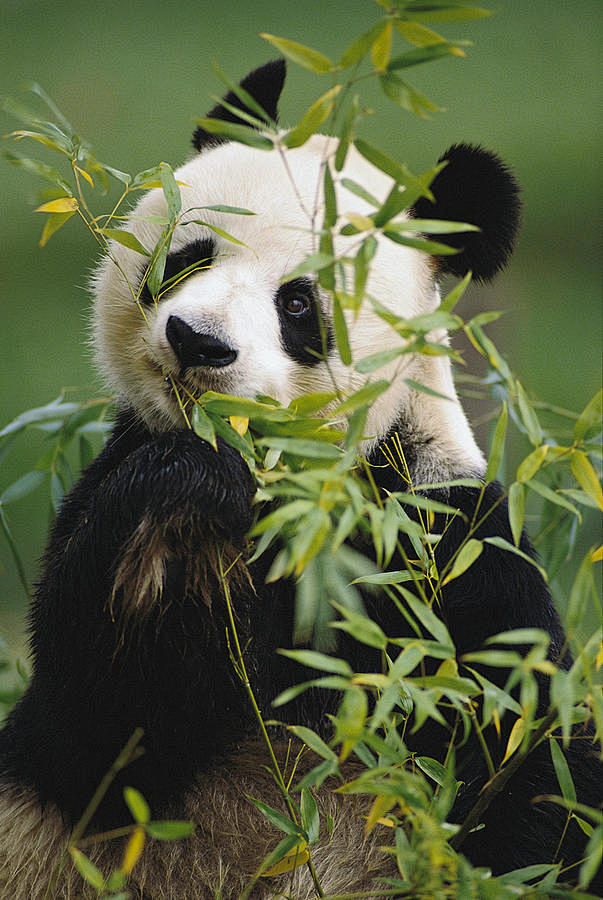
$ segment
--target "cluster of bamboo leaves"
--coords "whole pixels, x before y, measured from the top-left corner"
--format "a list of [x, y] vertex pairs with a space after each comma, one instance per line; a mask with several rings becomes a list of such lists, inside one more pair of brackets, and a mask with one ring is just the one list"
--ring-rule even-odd
[[[472, 227], [458, 223], [397, 218], [421, 196], [428, 196], [437, 165], [418, 175], [356, 134], [366, 113], [357, 92], [365, 78], [377, 78], [387, 98], [421, 117], [438, 109], [398, 73], [445, 56], [463, 56], [468, 42], [446, 40], [430, 26], [482, 17], [489, 12], [455, 0], [376, 0], [382, 14], [334, 61], [316, 50], [287, 39], [262, 35], [284, 55], [332, 84], [284, 134], [245, 91], [217, 72], [251, 112], [237, 114], [246, 124], [198, 119], [205, 130], [274, 154], [302, 145], [322, 127], [338, 136], [337, 150], [324, 166], [324, 211], [314, 227], [314, 252], [283, 280], [311, 273], [330, 296], [337, 349], [342, 361], [368, 377], [364, 388], [346, 397], [334, 382], [332, 391], [301, 396], [285, 407], [268, 396], [250, 400], [209, 392], [195, 398], [172, 380], [187, 425], [215, 447], [219, 436], [241, 452], [255, 475], [263, 507], [253, 531], [256, 557], [276, 546], [269, 579], [292, 578], [298, 583], [294, 639], [314, 648], [286, 652], [313, 675], [276, 699], [275, 709], [313, 685], [342, 694], [331, 744], [306, 727], [292, 726], [292, 735], [313, 751], [319, 762], [292, 790], [279, 771], [263, 714], [258, 709], [231, 614], [232, 662], [247, 688], [267, 744], [267, 759], [283, 792], [284, 810], [271, 809], [258, 797], [252, 801], [284, 836], [250, 882], [248, 896], [258, 878], [309, 865], [319, 897], [324, 895], [312, 864], [312, 849], [330, 823], [320, 822], [313, 791], [329, 778], [341, 793], [362, 793], [370, 798], [366, 830], [381, 829], [400, 870], [383, 896], [501, 897], [570, 895], [559, 881], [561, 862], [552, 861], [494, 878], [462, 858], [462, 841], [494, 796], [538, 743], [548, 742], [560, 793], [547, 801], [561, 805], [589, 837], [588, 854], [579, 870], [579, 886], [585, 893], [599, 863], [603, 821], [600, 811], [579, 805], [564, 753], [575, 725], [591, 719], [600, 738], [603, 733], [603, 710], [598, 673], [602, 660], [599, 632], [584, 637], [580, 630], [598, 602], [593, 568], [603, 554], [594, 546], [585, 553], [570, 593], [564, 622], [575, 661], [566, 672], [547, 659], [548, 635], [532, 629], [496, 636], [496, 645], [465, 656], [461, 674], [449, 630], [434, 612], [442, 587], [474, 565], [484, 547], [472, 530], [442, 571], [435, 569], [433, 515], [456, 511], [424, 495], [427, 486], [412, 483], [401, 446], [392, 446], [390, 464], [400, 470], [406, 491], [381, 497], [359, 452], [370, 406], [388, 386], [379, 369], [412, 353], [447, 354], [458, 362], [459, 353], [429, 338], [434, 331], [462, 332], [484, 358], [488, 375], [470, 386], [496, 402], [486, 483], [504, 473], [507, 429], [513, 426], [530, 451], [508, 476], [509, 517], [513, 543], [495, 537], [486, 540], [520, 557], [519, 540], [526, 515], [544, 560], [543, 574], [553, 576], [574, 551], [585, 514], [603, 507], [597, 472], [602, 397], [599, 393], [579, 415], [533, 402], [485, 331], [498, 314], [485, 312], [465, 322], [455, 311], [471, 275], [451, 290], [436, 313], [405, 319], [395, 316], [365, 291], [378, 236], [433, 254], [453, 253], [436, 235]], [[48, 111], [42, 117], [22, 104], [7, 100], [4, 107], [25, 125], [11, 137], [33, 141], [64, 158], [69, 176], [42, 160], [5, 151], [5, 159], [50, 183], [38, 211], [47, 215], [41, 238], [42, 246], [69, 220], [79, 216], [101, 250], [119, 264], [111, 249], [114, 240], [148, 260], [144, 282], [129, 287], [144, 317], [140, 295], [145, 285], [156, 303], [174, 283], [163, 281], [164, 267], [174, 230], [191, 222], [203, 224], [236, 244], [236, 218], [254, 211], [226, 206], [205, 207], [232, 215], [232, 233], [203, 221], [202, 209], [184, 209], [172, 168], [166, 162], [133, 176], [100, 162], [39, 85], [31, 86]], [[76, 402], [63, 397], [21, 415], [0, 432], [0, 461], [32, 430], [43, 433], [46, 448], [33, 470], [24, 474], [0, 495], [0, 521], [27, 594], [30, 588], [5, 508], [47, 482], [54, 507], [73, 482], [72, 467], [86, 465], [107, 430], [108, 398]], [[454, 734], [442, 761], [410, 754], [404, 742], [412, 711], [413, 732], [430, 719], [444, 723], [443, 710], [452, 711], [456, 736], [476, 732], [491, 778], [465, 822], [453, 826], [447, 820], [460, 784], [455, 777]], [[72, 857], [85, 882], [102, 898], [127, 898], [126, 882], [149, 838], [176, 838], [187, 832], [183, 823], [153, 823], [144, 799], [130, 789], [125, 797], [133, 818], [121, 868], [105, 877], [86, 856], [83, 826], [71, 842]], [[374, 207], [371, 215], [338, 212], [334, 190], [351, 143], [366, 159], [393, 179], [391, 193], [381, 204], [360, 184], [342, 178], [345, 187]], [[352, 358], [345, 320], [367, 302], [400, 337], [399, 347], [361, 359]], [[127, 229], [129, 199], [154, 186], [164, 190], [166, 209], [156, 247], [144, 247]], [[413, 636], [388, 635], [364, 613], [363, 593], [379, 590], [398, 608]], [[381, 652], [383, 666], [380, 672], [356, 673], [336, 652], [338, 630]], [[503, 715], [514, 719], [503, 762], [496, 768], [483, 735], [485, 728], [500, 730]], [[551, 678], [551, 705], [544, 717], [537, 714], [537, 673]], [[512, 669], [504, 690], [492, 683], [475, 666]], [[365, 764], [361, 776], [345, 782], [340, 767], [351, 755]], [[114, 181], [120, 190], [101, 215], [91, 208]], [[338, 256], [333, 248], [336, 233], [354, 236], [353, 250]], [[361, 535], [373, 546], [371, 561], [350, 547], [349, 539]], [[426, 659], [438, 661], [435, 676], [418, 675]], [[404, 569], [391, 570], [393, 557], [404, 559]], [[394, 47], [400, 38], [412, 47], [400, 53]], [[231, 610], [226, 576], [225, 601]]]

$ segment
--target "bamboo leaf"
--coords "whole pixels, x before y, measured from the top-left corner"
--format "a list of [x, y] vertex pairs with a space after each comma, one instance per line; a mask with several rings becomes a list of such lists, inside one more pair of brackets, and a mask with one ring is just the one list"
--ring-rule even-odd
[[332, 71], [336, 68], [329, 58], [320, 52], [294, 41], [282, 38], [266, 33], [260, 33], [260, 37], [266, 40], [278, 49], [281, 53], [294, 62], [309, 70], [319, 74], [323, 74]]
[[123, 793], [124, 799], [135, 821], [140, 824], [147, 824], [150, 820], [150, 810], [146, 801], [140, 792], [131, 787], [126, 787]]
[[75, 197], [69, 196], [65, 196], [45, 203], [34, 210], [36, 212], [59, 213], [71, 213], [77, 211], [79, 207], [78, 201]]
[[148, 823], [145, 827], [145, 830], [149, 836], [159, 840], [172, 840], [176, 841], [191, 836], [195, 830], [195, 826], [194, 822], [178, 821], [157, 821]]
[[51, 214], [48, 218], [44, 226], [41, 237], [38, 245], [43, 248], [54, 234], [68, 221], [76, 214], [71, 212], [69, 213], [63, 213]]
[[525, 504], [525, 493], [523, 484], [519, 482], [514, 482], [509, 489], [508, 504], [508, 515], [514, 542], [516, 547], [519, 546], [523, 528]]
[[192, 423], [193, 429], [197, 435], [208, 443], [217, 451], [217, 443], [215, 430], [212, 421], [205, 411], [197, 404], [196, 404], [193, 410], [192, 417]]
[[506, 435], [508, 415], [507, 403], [503, 402], [503, 406], [495, 429], [485, 478], [487, 484], [498, 477], [504, 451]]
[[571, 471], [578, 482], [587, 495], [596, 503], [599, 508], [603, 510], [603, 492], [595, 471], [590, 461], [584, 452], [579, 450], [573, 450], [571, 457]]
[[206, 131], [212, 134], [216, 134], [231, 140], [257, 149], [266, 150], [272, 150], [274, 146], [273, 140], [251, 127], [237, 123], [225, 121], [219, 119], [205, 118], [195, 118], [194, 122]]
[[516, 481], [524, 483], [530, 481], [543, 464], [550, 448], [548, 444], [542, 444], [537, 447], [522, 461], [518, 467], [516, 475]]
[[145, 830], [141, 827], [135, 829], [128, 840], [120, 867], [121, 872], [125, 875], [129, 875], [132, 871], [143, 853], [146, 836]]
[[[305, 840], [297, 841], [294, 846], [287, 850], [280, 860], [261, 873], [261, 877], [271, 877], [292, 871], [300, 866], [305, 865], [310, 857]], [[288, 840], [284, 839], [279, 846], [280, 847], [285, 844], [288, 846]]]
[[306, 836], [300, 826], [282, 813], [265, 803], [248, 795], [248, 800], [274, 825], [280, 830], [288, 834], [305, 840]]
[[96, 230], [101, 234], [142, 255], [150, 257], [151, 255], [135, 236], [129, 232], [118, 229], [104, 228]]
[[75, 866], [85, 882], [89, 884], [97, 890], [102, 891], [105, 886], [105, 878], [99, 870], [88, 858], [85, 854], [75, 847], [70, 847], [69, 850]]
[[525, 427], [530, 441], [535, 447], [542, 443], [543, 436], [541, 427], [535, 412], [523, 388], [519, 382], [516, 382], [519, 408], [522, 421]]
[[577, 801], [576, 791], [567, 761], [564, 754], [555, 737], [552, 734], [549, 739], [550, 752], [562, 795], [567, 800], [573, 802]]
[[341, 305], [336, 295], [333, 299], [333, 324], [337, 348], [342, 362], [347, 366], [351, 365], [352, 361], [352, 357], [348, 334], [347, 324], [345, 318]]
[[294, 128], [281, 138], [281, 143], [290, 149], [303, 145], [312, 135], [316, 133], [322, 124], [332, 112], [336, 98], [341, 89], [341, 85], [336, 85], [318, 98], [306, 112], [300, 121]]
[[364, 56], [379, 38], [383, 31], [387, 28], [389, 23], [386, 19], [382, 19], [369, 30], [358, 37], [346, 48], [339, 61], [338, 65], [342, 68], [346, 68], [355, 64]]
[[385, 27], [381, 29], [373, 41], [371, 49], [371, 59], [374, 66], [378, 71], [385, 71], [388, 65], [391, 55], [393, 32], [393, 21], [390, 20], [385, 23]]
[[481, 554], [483, 550], [483, 543], [479, 540], [472, 538], [467, 541], [461, 549], [456, 558], [451, 571], [442, 581], [442, 587], [448, 583], [463, 574], [477, 559]]
[[511, 730], [508, 741], [505, 754], [502, 761], [503, 764], [518, 750], [522, 743], [526, 730], [526, 723], [523, 717], [519, 717], [515, 722]]
[[574, 428], [574, 438], [576, 442], [580, 442], [594, 436], [599, 433], [601, 429], [603, 410], [603, 390], [600, 390], [589, 402], [581, 414]]

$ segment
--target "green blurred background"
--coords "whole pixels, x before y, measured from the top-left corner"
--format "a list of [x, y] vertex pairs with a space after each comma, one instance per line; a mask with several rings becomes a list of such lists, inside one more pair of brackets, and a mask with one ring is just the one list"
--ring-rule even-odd
[[[451, 57], [404, 73], [408, 80], [446, 110], [425, 122], [386, 102], [372, 84], [365, 82], [363, 101], [377, 111], [363, 126], [363, 134], [416, 171], [427, 169], [451, 142], [474, 141], [496, 150], [515, 170], [524, 189], [524, 223], [513, 264], [491, 289], [474, 289], [460, 311], [464, 316], [485, 306], [509, 311], [492, 333], [514, 369], [535, 396], [579, 411], [601, 383], [602, 312], [597, 251], [600, 207], [601, 93], [599, 38], [603, 7], [600, 0], [532, 0], [490, 3], [497, 15], [469, 24], [434, 26], [447, 37], [473, 40], [465, 60]], [[306, 43], [336, 59], [352, 38], [371, 26], [381, 10], [370, 0], [231, 0], [166, 3], [114, 0], [86, 3], [74, 0], [0, 0], [1, 92], [19, 98], [24, 81], [41, 82], [79, 132], [95, 145], [99, 159], [133, 173], [164, 160], [176, 165], [189, 154], [192, 117], [205, 114], [223, 88], [211, 66], [214, 59], [235, 79], [276, 54], [257, 34], [264, 31]], [[95, 255], [93, 242], [74, 219], [42, 250], [37, 246], [44, 218], [32, 212], [43, 184], [0, 160], [2, 323], [0, 329], [1, 427], [26, 408], [47, 403], [64, 388], [77, 388], [76, 397], [89, 396], [102, 391], [86, 346], [89, 303], [86, 286]], [[7, 507], [10, 524], [22, 548], [31, 579], [35, 580], [35, 561], [43, 549], [49, 516], [48, 493], [43, 487], [27, 500]], [[24, 599], [7, 546], [0, 537], [0, 629], [17, 653], [22, 641]], [[327, 85], [315, 75], [291, 65], [281, 109], [281, 123], [293, 122]], [[34, 463], [42, 449], [19, 443], [0, 470], [0, 492]], [[19, 152], [41, 157], [38, 145], [23, 143]], [[3, 114], [2, 134], [20, 126]]]

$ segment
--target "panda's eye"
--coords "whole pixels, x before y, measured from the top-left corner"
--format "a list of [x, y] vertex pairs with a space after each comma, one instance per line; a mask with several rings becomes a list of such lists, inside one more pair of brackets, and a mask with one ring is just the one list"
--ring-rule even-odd
[[289, 315], [297, 317], [302, 316], [310, 310], [311, 304], [311, 298], [305, 294], [299, 293], [294, 293], [289, 296], [283, 297], [281, 301], [281, 304], [283, 308]]

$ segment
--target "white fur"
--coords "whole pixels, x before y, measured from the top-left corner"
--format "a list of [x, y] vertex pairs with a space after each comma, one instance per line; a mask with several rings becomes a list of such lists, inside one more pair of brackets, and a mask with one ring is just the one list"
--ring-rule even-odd
[[[94, 328], [97, 358], [111, 386], [156, 429], [185, 425], [166, 376], [178, 377], [179, 367], [164, 332], [168, 317], [175, 314], [194, 328], [207, 330], [238, 351], [238, 358], [229, 366], [200, 374], [187, 369], [186, 385], [195, 395], [211, 389], [247, 397], [267, 394], [286, 404], [303, 392], [338, 388], [344, 395], [359, 389], [367, 379], [355, 370], [354, 363], [375, 352], [399, 346], [400, 339], [365, 300], [357, 316], [347, 313], [353, 364], [345, 367], [334, 349], [328, 362], [306, 368], [289, 357], [281, 345], [274, 297], [284, 276], [316, 249], [323, 213], [322, 185], [325, 160], [332, 155], [335, 145], [331, 139], [317, 134], [301, 148], [280, 152], [255, 149], [229, 142], [198, 154], [175, 173], [181, 185], [183, 222], [201, 219], [233, 234], [244, 246], [227, 241], [199, 224], [178, 225], [170, 249], [177, 250], [196, 239], [212, 237], [219, 256], [208, 270], [192, 274], [143, 315], [120, 268], [136, 290], [146, 259], [116, 243], [112, 249], [119, 266], [105, 257], [96, 276]], [[455, 393], [447, 357], [403, 356], [372, 376], [391, 380], [391, 387], [372, 407], [367, 428], [374, 441], [384, 437], [401, 417], [419, 441], [429, 441], [429, 461], [418, 478], [480, 473], [484, 464]], [[437, 309], [439, 296], [428, 255], [381, 238], [367, 286], [368, 293], [393, 312], [408, 318]], [[381, 201], [391, 189], [390, 179], [367, 162], [352, 148], [336, 183], [338, 212], [369, 213], [370, 206], [341, 186], [341, 178], [353, 178]], [[160, 235], [160, 226], [144, 221], [147, 216], [166, 215], [164, 192], [154, 188], [140, 201], [127, 228], [151, 251]], [[257, 215], [247, 217], [194, 208], [218, 204], [249, 208]], [[336, 237], [336, 254], [355, 253], [359, 244], [358, 236]], [[408, 377], [452, 399], [442, 400], [408, 389]], [[328, 299], [323, 296], [323, 313], [329, 317]]]

